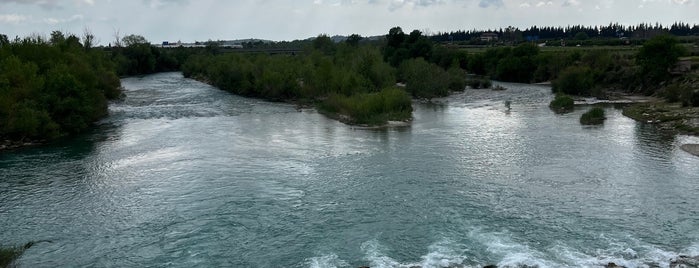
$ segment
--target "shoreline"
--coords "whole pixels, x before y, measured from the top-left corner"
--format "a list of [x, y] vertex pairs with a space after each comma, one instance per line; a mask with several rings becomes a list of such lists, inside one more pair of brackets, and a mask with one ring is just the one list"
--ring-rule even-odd
[[680, 146], [681, 149], [688, 153], [699, 157], [699, 144], [685, 144]]
[[26, 148], [45, 145], [49, 143], [46, 141], [17, 141], [7, 140], [4, 140], [0, 141], [0, 153], [2, 152], [6, 152], [24, 148]]

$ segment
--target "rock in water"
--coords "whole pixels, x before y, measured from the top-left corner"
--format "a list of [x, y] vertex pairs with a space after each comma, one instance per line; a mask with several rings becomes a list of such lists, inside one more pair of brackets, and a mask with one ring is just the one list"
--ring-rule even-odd
[[699, 144], [685, 144], [681, 146], [681, 150], [682, 149], [687, 152], [696, 156], [699, 156]]
[[682, 255], [677, 258], [673, 260], [671, 260], [669, 268], [699, 268], [699, 256], [697, 256], [691, 257]]
[[625, 266], [621, 266], [614, 263], [615, 262], [612, 262], [608, 263], [606, 266], [605, 264], [605, 268], [626, 268]]

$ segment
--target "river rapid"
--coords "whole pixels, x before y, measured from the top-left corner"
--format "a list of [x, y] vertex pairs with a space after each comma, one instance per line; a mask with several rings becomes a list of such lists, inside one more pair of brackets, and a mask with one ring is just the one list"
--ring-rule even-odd
[[[698, 137], [669, 135], [620, 115], [621, 109], [606, 106], [607, 119], [603, 126], [585, 127], [577, 122], [585, 107], [560, 116], [546, 108], [552, 97], [548, 86], [501, 83], [508, 91], [470, 90], [428, 103], [416, 102], [412, 126], [383, 129], [361, 129], [329, 119], [312, 109], [297, 110], [294, 105], [238, 97], [175, 73], [165, 73], [121, 80], [127, 97], [110, 105], [110, 116], [87, 134], [55, 144], [0, 153], [0, 243], [13, 246], [39, 240], [16, 262], [19, 267], [476, 267], [492, 264], [504, 267], [601, 267], [610, 262], [629, 267], [669, 267], [669, 261], [679, 255], [699, 255], [699, 158], [678, 149], [682, 143], [699, 143]], [[511, 111], [506, 110], [504, 100], [511, 100]]]

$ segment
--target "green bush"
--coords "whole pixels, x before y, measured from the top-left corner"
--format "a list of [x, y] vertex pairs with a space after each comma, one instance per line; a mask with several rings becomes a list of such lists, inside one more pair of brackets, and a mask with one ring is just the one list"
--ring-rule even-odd
[[466, 83], [473, 89], [490, 88], [492, 85], [492, 81], [486, 77], [482, 78], [472, 78], [468, 79]]
[[589, 96], [594, 85], [594, 79], [590, 68], [586, 66], [581, 67], [575, 66], [570, 66], [562, 71], [557, 79], [552, 82], [552, 89], [555, 94], [559, 92], [572, 95]]
[[574, 101], [570, 96], [563, 94], [556, 94], [555, 98], [550, 103], [549, 107], [555, 111], [558, 112], [563, 113], [572, 111], [574, 108]]
[[596, 107], [589, 110], [581, 116], [580, 121], [581, 124], [586, 125], [592, 125], [601, 124], [606, 120], [605, 113], [604, 109], [597, 107]]
[[352, 96], [346, 96], [338, 94], [333, 94], [327, 97], [319, 106], [320, 110], [339, 118], [343, 121], [353, 124], [363, 124], [378, 125], [386, 123], [388, 120], [403, 121], [411, 119], [412, 108], [410, 96], [402, 89], [391, 87], [375, 93], [368, 93], [356, 94]]
[[74, 35], [66, 38], [59, 32], [54, 32], [52, 42], [48, 43], [40, 39], [26, 39], [9, 43], [0, 47], [0, 138], [14, 141], [35, 140], [51, 140], [66, 135], [73, 134], [86, 130], [91, 124], [107, 114], [107, 100], [117, 98], [121, 95], [120, 82], [114, 71], [115, 66], [103, 51], [82, 46]]
[[422, 58], [405, 60], [399, 68], [399, 77], [406, 82], [406, 89], [413, 97], [432, 99], [430, 98], [445, 96], [449, 94], [450, 75], [437, 65], [429, 63]]

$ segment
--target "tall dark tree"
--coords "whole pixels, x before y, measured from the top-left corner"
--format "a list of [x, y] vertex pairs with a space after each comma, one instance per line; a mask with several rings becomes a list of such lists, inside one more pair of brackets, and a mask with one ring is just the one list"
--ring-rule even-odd
[[637, 60], [642, 69], [643, 76], [646, 77], [646, 81], [650, 83], [657, 83], [668, 78], [670, 74], [669, 69], [675, 65], [678, 60], [678, 58], [686, 53], [686, 49], [680, 45], [677, 39], [668, 35], [661, 35], [655, 37], [644, 43], [643, 47], [639, 51], [637, 55]]

